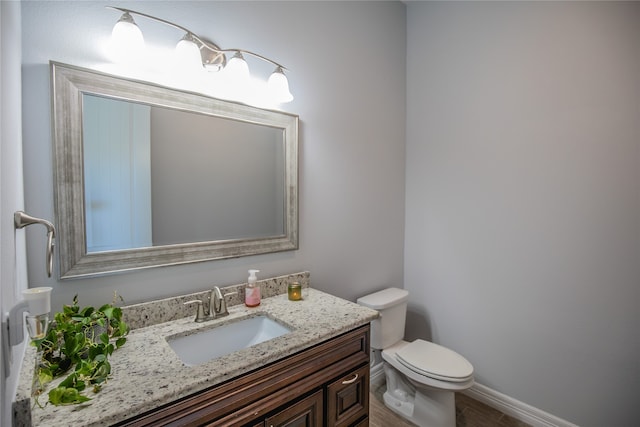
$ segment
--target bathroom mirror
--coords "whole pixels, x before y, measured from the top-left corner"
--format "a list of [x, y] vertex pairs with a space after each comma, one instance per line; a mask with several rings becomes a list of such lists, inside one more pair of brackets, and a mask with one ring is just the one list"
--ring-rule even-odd
[[296, 115], [254, 107], [72, 66], [51, 61], [56, 219], [60, 279], [83, 277], [130, 270], [298, 249], [297, 166], [298, 119]]

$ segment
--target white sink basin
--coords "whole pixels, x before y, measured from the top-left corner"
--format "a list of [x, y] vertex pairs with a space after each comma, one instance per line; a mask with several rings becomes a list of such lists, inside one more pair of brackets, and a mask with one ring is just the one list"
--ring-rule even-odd
[[292, 332], [289, 328], [263, 315], [239, 320], [189, 335], [166, 338], [167, 342], [183, 363], [188, 366], [194, 366], [211, 360], [283, 335]]

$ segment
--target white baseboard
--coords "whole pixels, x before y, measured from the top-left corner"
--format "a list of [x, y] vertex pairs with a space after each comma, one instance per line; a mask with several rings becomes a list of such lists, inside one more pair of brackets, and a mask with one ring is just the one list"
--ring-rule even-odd
[[476, 383], [470, 388], [462, 393], [472, 398], [498, 410], [505, 414], [517, 419], [534, 427], [579, 427], [574, 424], [519, 401], [483, 385]]

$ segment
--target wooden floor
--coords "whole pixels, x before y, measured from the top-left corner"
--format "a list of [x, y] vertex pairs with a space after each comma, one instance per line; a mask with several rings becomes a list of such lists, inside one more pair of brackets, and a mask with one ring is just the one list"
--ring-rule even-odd
[[386, 407], [383, 402], [376, 393], [370, 392], [369, 417], [369, 427], [414, 427], [415, 425], [405, 420]]
[[[528, 427], [528, 425], [469, 397], [460, 393], [456, 393], [456, 427]], [[382, 401], [380, 392], [370, 392], [370, 427], [414, 427], [416, 425], [405, 420], [386, 407]]]

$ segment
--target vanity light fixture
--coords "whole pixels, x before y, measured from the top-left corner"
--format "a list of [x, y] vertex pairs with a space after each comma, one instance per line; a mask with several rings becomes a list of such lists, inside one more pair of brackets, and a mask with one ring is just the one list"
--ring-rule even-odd
[[[106, 6], [108, 8], [122, 12], [122, 15], [112, 30], [112, 41], [115, 47], [124, 55], [124, 50], [128, 50], [133, 54], [132, 50], [140, 48], [144, 45], [144, 39], [141, 31], [131, 15], [141, 16], [164, 24], [185, 32], [183, 38], [177, 43], [176, 51], [182, 66], [203, 68], [208, 71], [215, 72], [225, 70], [232, 76], [235, 82], [247, 81], [249, 76], [249, 69], [243, 55], [248, 55], [269, 63], [276, 67], [267, 82], [267, 89], [272, 98], [279, 103], [289, 102], [294, 99], [290, 92], [287, 78], [284, 72], [286, 68], [277, 62], [256, 53], [242, 49], [223, 49], [211, 42], [203, 39], [188, 29], [172, 22], [143, 13], [120, 7]], [[228, 62], [226, 55], [233, 53], [232, 57]]]

